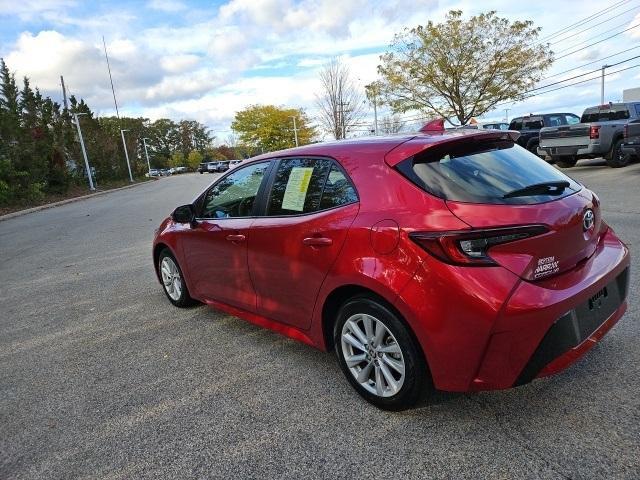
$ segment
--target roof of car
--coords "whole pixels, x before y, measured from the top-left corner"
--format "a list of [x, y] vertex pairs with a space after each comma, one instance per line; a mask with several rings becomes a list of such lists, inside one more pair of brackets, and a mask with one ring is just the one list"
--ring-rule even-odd
[[458, 128], [444, 131], [421, 133], [423, 132], [397, 134], [393, 135], [364, 137], [316, 143], [303, 146], [267, 153], [248, 159], [251, 162], [273, 158], [301, 156], [327, 156], [338, 158], [346, 156], [353, 157], [361, 154], [369, 158], [367, 154], [383, 152], [386, 163], [392, 166], [404, 159], [432, 145], [450, 141], [455, 141], [465, 137], [488, 137], [501, 138], [508, 134], [514, 141], [519, 136], [519, 132], [507, 130], [473, 129]]

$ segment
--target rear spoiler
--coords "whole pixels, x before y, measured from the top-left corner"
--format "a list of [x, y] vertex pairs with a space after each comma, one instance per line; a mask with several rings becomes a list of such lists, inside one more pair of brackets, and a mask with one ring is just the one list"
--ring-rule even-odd
[[472, 139], [510, 140], [515, 143], [520, 136], [520, 132], [511, 130], [474, 130], [470, 129], [448, 130], [436, 130], [433, 125], [430, 130], [426, 128], [435, 122], [430, 122], [420, 130], [420, 134], [396, 146], [385, 155], [385, 161], [389, 166], [393, 167], [402, 161], [423, 151], [433, 146], [451, 142], [455, 143], [462, 142]]

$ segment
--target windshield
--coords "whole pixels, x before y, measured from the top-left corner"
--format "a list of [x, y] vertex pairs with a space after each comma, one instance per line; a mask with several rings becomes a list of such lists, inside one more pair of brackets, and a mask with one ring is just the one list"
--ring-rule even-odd
[[[475, 203], [508, 204], [528, 204], [545, 202], [570, 195], [581, 188], [579, 184], [530, 152], [510, 141], [498, 140], [481, 140], [471, 139], [463, 142], [447, 143], [432, 147], [419, 154], [400, 163], [397, 167], [408, 179], [431, 194], [447, 200]], [[569, 182], [569, 186], [560, 193], [534, 189], [528, 194], [511, 197], [507, 194], [536, 185], [562, 182]]]

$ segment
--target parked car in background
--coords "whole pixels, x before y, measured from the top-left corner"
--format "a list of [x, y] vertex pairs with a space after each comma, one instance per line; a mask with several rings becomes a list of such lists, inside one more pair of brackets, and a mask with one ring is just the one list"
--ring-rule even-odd
[[170, 302], [180, 308], [199, 301], [324, 350], [334, 350], [344, 375], [359, 394], [378, 407], [396, 410], [410, 407], [430, 388], [451, 391], [472, 391], [511, 388], [561, 371], [581, 357], [614, 326], [627, 309], [630, 252], [603, 220], [600, 202], [593, 192], [515, 143], [516, 132], [474, 129], [445, 132], [442, 120], [424, 126], [421, 133], [316, 144], [255, 157], [223, 175], [188, 204], [179, 207], [157, 228], [151, 253], [157, 276]]
[[201, 174], [208, 172], [208, 162], [203, 162], [201, 163], [200, 163], [197, 169], [197, 171]]
[[572, 113], [549, 113], [547, 114], [531, 114], [527, 116], [513, 118], [510, 123], [508, 129], [520, 132], [520, 136], [517, 143], [534, 154], [538, 154], [539, 138], [540, 130], [544, 127], [551, 127], [576, 124], [580, 122], [580, 117]]
[[170, 176], [172, 173], [170, 168], [164, 168], [160, 170], [160, 175], [163, 176]]
[[158, 169], [153, 168], [149, 170], [148, 176], [152, 177], [156, 177], [161, 175], [160, 170]]
[[207, 169], [208, 173], [216, 173], [218, 170], [218, 163], [220, 162], [214, 161], [207, 163]]
[[623, 134], [624, 142], [622, 146], [622, 153], [628, 156], [628, 161], [640, 159], [640, 119], [637, 119], [630, 122], [624, 127]]
[[241, 163], [242, 163], [243, 160], [236, 159], [234, 160], [230, 160], [229, 163], [229, 168], [231, 168]]
[[485, 129], [504, 130], [508, 130], [509, 128], [509, 124], [505, 122], [495, 122], [491, 123], [485, 123], [481, 124], [480, 128]]
[[174, 173], [181, 174], [179, 173], [184, 173], [188, 172], [188, 168], [185, 166], [178, 166], [174, 168]]
[[545, 127], [540, 132], [540, 151], [552, 157], [560, 167], [567, 168], [575, 166], [578, 159], [604, 157], [608, 165], [615, 168], [627, 166], [631, 157], [623, 153], [622, 146], [624, 142], [624, 129], [626, 125], [640, 119], [640, 102], [627, 102], [625, 103], [611, 103], [587, 108], [580, 119], [580, 123], [565, 126]]

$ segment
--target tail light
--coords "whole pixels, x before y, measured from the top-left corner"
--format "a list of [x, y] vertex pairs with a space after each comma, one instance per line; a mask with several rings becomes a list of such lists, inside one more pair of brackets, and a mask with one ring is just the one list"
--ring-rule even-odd
[[629, 127], [628, 124], [625, 124], [623, 128], [623, 137], [626, 139], [628, 139], [629, 134], [628, 129], [629, 131]]
[[592, 125], [591, 127], [590, 125], [590, 130], [589, 135], [590, 139], [597, 139], [599, 138], [599, 134], [600, 126]]
[[543, 234], [548, 232], [548, 228], [542, 225], [529, 225], [527, 226], [492, 229], [437, 232], [414, 232], [409, 235], [412, 240], [434, 257], [448, 264], [466, 266], [492, 266], [497, 264], [488, 254], [489, 249], [497, 245], [508, 243]]

